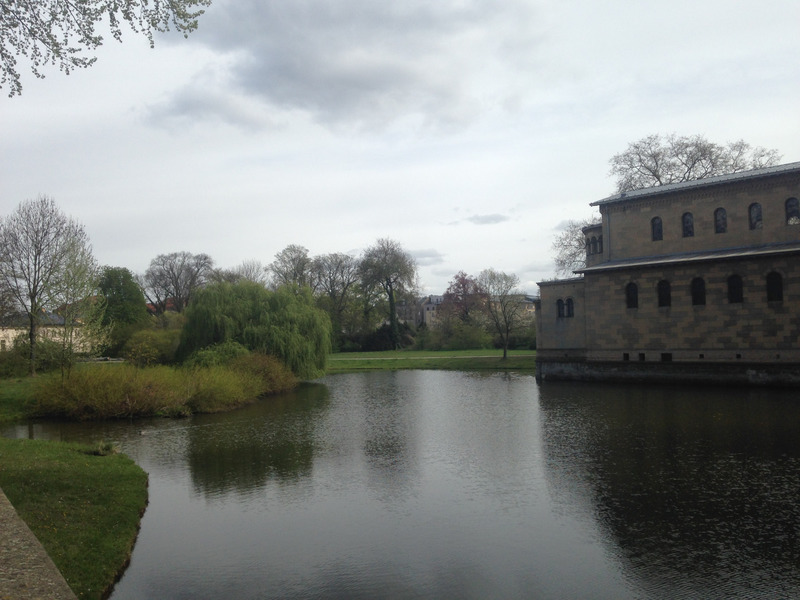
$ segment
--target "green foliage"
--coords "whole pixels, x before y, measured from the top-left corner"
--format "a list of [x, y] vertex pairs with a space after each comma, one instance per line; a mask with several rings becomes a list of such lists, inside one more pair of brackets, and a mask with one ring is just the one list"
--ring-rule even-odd
[[273, 394], [294, 389], [297, 384], [297, 377], [279, 360], [274, 357], [259, 353], [249, 353], [235, 358], [229, 365], [233, 369], [239, 372], [249, 373], [258, 377], [263, 387], [261, 394]]
[[227, 341], [194, 352], [183, 364], [185, 367], [194, 368], [199, 368], [223, 365], [226, 365], [237, 358], [251, 354], [244, 346], [237, 342], [233, 341]]
[[160, 416], [175, 417], [229, 410], [252, 402], [261, 396], [293, 389], [298, 380], [278, 359], [256, 354], [248, 354], [232, 359], [228, 365], [216, 365], [203, 368], [177, 368], [162, 366], [141, 369], [129, 364], [84, 364], [75, 369], [68, 380], [54, 374], [40, 377], [34, 382], [32, 395], [37, 399], [31, 411], [33, 416], [79, 420], [115, 419]]
[[[0, 352], [0, 377], [20, 377], [30, 373], [30, 345], [25, 336], [21, 334], [8, 350]], [[37, 372], [46, 372], [58, 369], [61, 364], [62, 350], [59, 343], [46, 337], [40, 337], [36, 343], [35, 368]]]
[[200, 290], [186, 311], [186, 322], [181, 339], [179, 356], [187, 357], [197, 350], [224, 342], [236, 342], [253, 351], [278, 357], [297, 376], [306, 379], [315, 378], [324, 373], [327, 356], [330, 351], [330, 320], [324, 312], [315, 307], [309, 288], [284, 287], [272, 292], [253, 282], [242, 281], [235, 283], [217, 283]]
[[142, 367], [160, 364], [170, 364], [174, 362], [181, 335], [180, 330], [170, 329], [148, 329], [135, 332], [125, 344], [122, 353], [124, 357], [135, 365]]
[[136, 331], [149, 325], [150, 319], [143, 293], [129, 270], [125, 268], [104, 267], [98, 286], [101, 294], [105, 298], [106, 306], [102, 324], [111, 327], [110, 339], [106, 350], [109, 356], [119, 356], [125, 343]]
[[489, 348], [492, 344], [492, 337], [481, 324], [464, 322], [454, 318], [444, 326], [425, 330], [424, 334], [417, 336], [417, 344], [418, 349], [442, 350], [464, 350]]

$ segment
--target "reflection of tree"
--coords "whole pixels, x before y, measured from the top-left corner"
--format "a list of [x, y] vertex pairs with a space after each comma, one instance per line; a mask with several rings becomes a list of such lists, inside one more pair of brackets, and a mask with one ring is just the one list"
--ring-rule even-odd
[[582, 489], [591, 498], [600, 526], [610, 534], [635, 577], [654, 593], [679, 586], [691, 595], [730, 597], [760, 591], [794, 596], [800, 589], [800, 503], [796, 502], [800, 481], [800, 445], [794, 427], [800, 416], [800, 407], [773, 391], [729, 391], [600, 386], [552, 385], [542, 386], [540, 397], [548, 478], [559, 492], [578, 496]]
[[328, 401], [328, 390], [323, 384], [303, 384], [294, 392], [264, 399], [256, 404], [237, 411], [235, 418], [231, 415], [206, 415], [196, 418], [189, 432], [188, 458], [193, 482], [197, 491], [212, 496], [233, 491], [243, 493], [263, 487], [268, 481], [290, 482], [310, 474], [313, 461], [315, 420]]
[[371, 486], [378, 490], [388, 498], [394, 499], [408, 492], [411, 486], [413, 464], [416, 459], [408, 444], [414, 437], [413, 424], [415, 416], [407, 413], [414, 403], [408, 400], [407, 395], [416, 395], [413, 375], [392, 372], [377, 374], [366, 374], [361, 378], [365, 380], [364, 399], [364, 411], [363, 452], [369, 466], [370, 480]]

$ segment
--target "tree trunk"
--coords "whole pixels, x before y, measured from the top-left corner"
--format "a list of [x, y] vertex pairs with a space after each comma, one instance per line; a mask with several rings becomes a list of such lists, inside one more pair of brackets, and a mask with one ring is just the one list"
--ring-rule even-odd
[[29, 316], [29, 348], [30, 372], [31, 376], [36, 376], [36, 344], [37, 324], [35, 315], [32, 311]]
[[396, 304], [393, 287], [389, 287], [388, 290], [390, 325], [390, 333], [393, 349], [399, 349], [399, 330], [396, 312]]

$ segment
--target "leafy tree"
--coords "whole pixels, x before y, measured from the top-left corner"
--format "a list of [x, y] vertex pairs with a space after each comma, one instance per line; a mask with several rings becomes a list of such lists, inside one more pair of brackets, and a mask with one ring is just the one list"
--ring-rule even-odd
[[213, 260], [206, 254], [198, 254], [194, 255], [185, 251], [166, 254], [162, 254], [153, 259], [144, 275], [142, 288], [147, 298], [154, 306], [157, 313], [164, 313], [169, 307], [181, 313], [189, 303], [193, 294], [208, 281], [213, 271]]
[[758, 147], [754, 148], [742, 140], [722, 145], [714, 143], [699, 135], [689, 136], [679, 136], [672, 134], [667, 136], [651, 135], [630, 144], [625, 151], [612, 157], [610, 174], [616, 178], [616, 190], [621, 192], [688, 181], [775, 165], [780, 161], [781, 157], [777, 150]]
[[294, 286], [299, 287], [308, 286], [313, 288], [312, 261], [308, 254], [308, 250], [302, 246], [292, 244], [277, 254], [274, 261], [268, 267], [272, 274], [273, 286], [277, 288], [283, 286]]
[[503, 349], [503, 359], [506, 359], [510, 339], [513, 333], [519, 329], [530, 324], [530, 320], [525, 310], [525, 295], [517, 289], [519, 278], [515, 275], [488, 269], [481, 272], [478, 278], [478, 282], [487, 295], [485, 310], [490, 324], [499, 336]]
[[554, 238], [552, 245], [556, 270], [557, 274], [563, 276], [570, 275], [573, 271], [586, 267], [586, 250], [585, 237], [583, 233], [583, 228], [600, 223], [599, 216], [581, 221], [569, 220], [564, 228]]
[[130, 336], [136, 331], [145, 327], [149, 324], [149, 315], [144, 294], [130, 271], [124, 267], [106, 267], [102, 270], [98, 287], [106, 305], [102, 323], [110, 328], [108, 352], [113, 356], [118, 354]]
[[91, 246], [73, 238], [67, 248], [67, 258], [62, 274], [62, 287], [59, 297], [60, 302], [57, 314], [64, 319], [63, 326], [56, 329], [58, 341], [60, 345], [60, 364], [63, 378], [69, 376], [77, 354], [91, 355], [107, 343], [109, 327], [103, 323], [106, 306], [105, 300], [99, 293], [99, 268], [92, 254]]
[[197, 350], [225, 342], [237, 342], [250, 350], [277, 357], [300, 378], [310, 379], [323, 374], [330, 347], [330, 321], [324, 312], [315, 307], [309, 288], [284, 287], [272, 292], [253, 282], [242, 281], [234, 284], [224, 283], [213, 284], [199, 291], [186, 312], [186, 323], [183, 330], [179, 355], [185, 357]]
[[209, 0], [105, 0], [68, 1], [50, 0], [0, 0], [0, 59], [2, 66], [1, 86], [10, 85], [9, 97], [22, 92], [20, 74], [17, 68], [17, 57], [21, 55], [28, 58], [35, 77], [44, 77], [41, 67], [47, 64], [56, 65], [68, 75], [74, 68], [84, 68], [93, 64], [97, 59], [84, 53], [96, 50], [104, 41], [102, 35], [97, 33], [96, 26], [101, 22], [107, 22], [114, 38], [121, 42], [123, 21], [128, 23], [133, 32], [146, 36], [153, 48], [155, 31], [168, 31], [171, 25], [185, 36], [197, 28], [197, 19], [204, 11], [196, 7], [211, 5]]
[[395, 349], [400, 347], [400, 338], [397, 311], [397, 294], [410, 293], [416, 288], [417, 273], [415, 261], [408, 253], [404, 251], [398, 242], [390, 239], [383, 238], [377, 240], [376, 244], [368, 248], [361, 259], [360, 270], [362, 285], [367, 289], [381, 288], [388, 299], [388, 316], [390, 328], [390, 338]]
[[37, 332], [46, 311], [78, 299], [87, 288], [73, 289], [77, 281], [81, 285], [88, 282], [90, 278], [77, 277], [76, 273], [83, 270], [90, 271], [94, 263], [88, 238], [82, 225], [61, 212], [51, 197], [41, 195], [36, 199], [23, 201], [13, 213], [0, 221], [0, 282], [13, 298], [15, 303], [27, 316], [30, 369], [32, 375], [36, 372]]

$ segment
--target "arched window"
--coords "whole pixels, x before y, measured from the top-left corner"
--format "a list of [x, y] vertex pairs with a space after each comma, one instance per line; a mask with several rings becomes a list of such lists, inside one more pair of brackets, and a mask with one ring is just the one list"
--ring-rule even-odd
[[766, 278], [767, 298], [768, 302], [783, 302], [783, 283], [781, 274], [773, 271], [768, 274]]
[[565, 303], [565, 315], [567, 318], [574, 317], [574, 303], [572, 298], [567, 298], [566, 302]]
[[638, 288], [636, 284], [630, 281], [625, 288], [626, 308], [630, 309], [633, 308], [638, 308]]
[[557, 317], [560, 318], [564, 318], [565, 314], [565, 307], [564, 303], [562, 299], [558, 299], [556, 304], [557, 308]]
[[800, 225], [800, 201], [796, 198], [790, 198], [785, 201], [786, 224], [789, 225]]
[[659, 217], [655, 217], [651, 219], [651, 233], [652, 241], [659, 241], [663, 239], [662, 219]]
[[762, 228], [762, 211], [760, 203], [754, 203], [749, 206], [749, 226], [750, 230], [754, 230]]
[[662, 280], [658, 282], [657, 287], [658, 307], [671, 307], [671, 287], [669, 281]]
[[603, 236], [601, 235], [599, 236], [598, 237], [598, 253], [602, 253], [603, 251]]
[[714, 211], [714, 221], [715, 233], [725, 233], [727, 230], [727, 214], [725, 209], [720, 207]]
[[694, 235], [693, 216], [691, 212], [687, 212], [682, 215], [682, 233], [683, 237], [693, 237]]
[[743, 285], [742, 278], [738, 275], [735, 274], [728, 277], [727, 281], [728, 293], [728, 303], [743, 303]]
[[700, 278], [694, 278], [691, 282], [691, 290], [692, 306], [706, 305], [706, 292], [704, 279]]
[[596, 237], [592, 237], [590, 241], [590, 254], [593, 254], [592, 255], [597, 253], [597, 239]]

